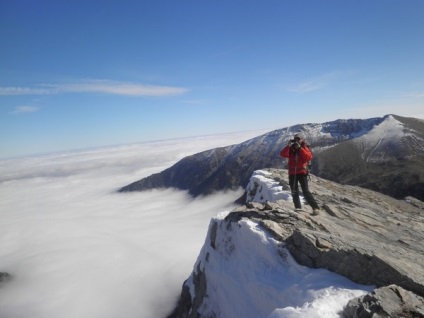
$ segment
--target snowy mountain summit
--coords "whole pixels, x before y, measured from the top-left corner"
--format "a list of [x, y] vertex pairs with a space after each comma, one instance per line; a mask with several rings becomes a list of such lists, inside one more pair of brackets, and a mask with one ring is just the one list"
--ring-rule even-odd
[[278, 154], [295, 133], [303, 133], [314, 154], [312, 171], [315, 175], [344, 184], [356, 185], [384, 193], [399, 199], [410, 196], [424, 201], [424, 120], [393, 115], [388, 115], [380, 118], [360, 119], [340, 119], [333, 122], [301, 124], [273, 131], [236, 145], [208, 150], [182, 159], [171, 167], [161, 172], [132, 183], [120, 189], [120, 192], [172, 187], [187, 190], [194, 196], [208, 194], [221, 190], [242, 188], [246, 187], [253, 172], [265, 168], [285, 168], [285, 162]]
[[247, 203], [229, 212], [223, 212], [211, 220], [206, 239], [190, 276], [184, 283], [178, 304], [169, 317], [174, 318], [190, 317], [242, 318], [283, 318], [304, 317], [308, 318], [365, 317], [424, 317], [424, 248], [422, 244], [424, 236], [424, 204], [417, 199], [398, 200], [376, 192], [353, 186], [343, 186], [337, 183], [312, 176], [310, 188], [323, 210], [319, 216], [311, 216], [310, 207], [306, 206], [304, 211], [294, 211], [287, 181], [287, 171], [282, 169], [263, 169], [254, 172], [246, 188]]

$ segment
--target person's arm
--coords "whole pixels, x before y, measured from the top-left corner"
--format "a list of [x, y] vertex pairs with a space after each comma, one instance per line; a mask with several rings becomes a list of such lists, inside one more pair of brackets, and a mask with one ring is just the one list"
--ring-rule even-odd
[[306, 146], [304, 146], [299, 148], [299, 154], [302, 158], [306, 162], [311, 160], [313, 156], [308, 147]]
[[289, 145], [285, 146], [282, 150], [281, 149], [280, 156], [285, 158], [289, 158], [290, 152], [290, 146]]

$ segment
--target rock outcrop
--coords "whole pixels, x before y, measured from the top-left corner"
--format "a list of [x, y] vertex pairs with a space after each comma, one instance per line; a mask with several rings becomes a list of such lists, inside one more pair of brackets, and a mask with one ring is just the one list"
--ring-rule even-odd
[[[422, 317], [424, 289], [424, 211], [418, 201], [397, 200], [383, 194], [353, 186], [340, 185], [311, 175], [310, 189], [322, 208], [320, 215], [311, 217], [310, 207], [305, 206], [303, 211], [294, 211], [287, 185], [287, 170], [265, 169], [255, 173], [246, 189], [246, 197], [250, 202], [230, 212], [225, 218], [225, 227], [211, 224], [205, 245], [212, 251], [222, 248], [215, 246], [215, 239], [222, 231], [226, 231], [248, 220], [256, 223], [276, 240], [284, 243], [285, 247], [299, 264], [312, 268], [324, 268], [341, 275], [359, 284], [374, 285], [377, 289], [371, 294], [350, 302], [344, 311], [345, 317]], [[184, 284], [179, 304], [171, 317], [204, 317], [202, 304], [214, 291], [208, 289], [208, 265], [210, 255], [208, 251], [196, 264], [188, 283]], [[409, 311], [415, 315], [396, 316], [394, 313]], [[387, 316], [368, 314], [374, 310], [376, 314], [385, 311]], [[398, 301], [393, 304], [392, 297], [397, 297]], [[214, 314], [219, 317], [219, 307]], [[378, 309], [375, 304], [382, 307]]]
[[371, 293], [351, 300], [344, 309], [343, 316], [347, 318], [368, 318], [379, 317], [383, 318], [398, 317], [415, 317], [419, 318], [424, 317], [424, 298], [395, 285], [391, 285], [377, 289]]

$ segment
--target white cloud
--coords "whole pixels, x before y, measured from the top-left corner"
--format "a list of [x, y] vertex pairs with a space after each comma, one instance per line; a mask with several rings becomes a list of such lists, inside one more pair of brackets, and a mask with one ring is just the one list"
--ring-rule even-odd
[[334, 71], [318, 76], [307, 79], [302, 82], [288, 88], [287, 90], [291, 92], [300, 93], [307, 93], [325, 88], [326, 87], [342, 77], [352, 74], [351, 72], [343, 71]]
[[[138, 193], [115, 193], [116, 189], [130, 182], [161, 170], [186, 155], [210, 148], [237, 143], [255, 136], [252, 132], [240, 133], [108, 147], [78, 152], [57, 154], [0, 161], [0, 182], [0, 216], [0, 272], [9, 272], [13, 279], [1, 284], [0, 317], [89, 318], [140, 318], [165, 317], [173, 309], [183, 282], [189, 275], [205, 239], [210, 218], [225, 210], [230, 210], [232, 203], [242, 192], [229, 192], [193, 199], [184, 192], [172, 190], [157, 190]], [[273, 248], [278, 246], [271, 242], [262, 246], [264, 235], [257, 229], [258, 236], [242, 235], [237, 239], [250, 238], [250, 246], [261, 245], [268, 260], [267, 267], [261, 268], [274, 288], [277, 276], [281, 286], [288, 285], [284, 292], [299, 291], [293, 299], [300, 302], [274, 312], [273, 317], [292, 316], [301, 317], [313, 316], [319, 311], [334, 312], [334, 307], [354, 296], [345, 291], [340, 296], [334, 293], [348, 280], [341, 277], [334, 279], [333, 274], [324, 275], [322, 270], [309, 270], [302, 266], [286, 268]], [[291, 282], [295, 281], [296, 285], [290, 286], [286, 276], [276, 275], [278, 270], [289, 273]], [[323, 281], [334, 287], [323, 291]], [[254, 249], [250, 249], [253, 259], [257, 259]], [[310, 299], [319, 299], [310, 306]], [[318, 316], [330, 316], [325, 313]]]
[[91, 318], [114, 318], [120, 316], [128, 318], [164, 317], [170, 313], [181, 290], [182, 284], [189, 274], [205, 238], [210, 217], [226, 209], [241, 193], [230, 192], [193, 200], [185, 192], [172, 190], [158, 190], [139, 193], [115, 193], [116, 189], [131, 182], [162, 170], [183, 157], [205, 149], [241, 142], [254, 136], [253, 132], [203, 137], [100, 148], [88, 151], [65, 153], [0, 161], [0, 206], [0, 272], [9, 272], [14, 279], [1, 285], [0, 317]]
[[42, 84], [35, 87], [0, 87], [0, 95], [38, 95], [49, 94], [72, 93], [96, 93], [117, 95], [130, 96], [161, 96], [180, 95], [186, 93], [188, 89], [180, 87], [164, 86], [148, 85], [137, 83], [112, 81], [106, 80], [85, 80], [74, 83], [64, 84]]
[[184, 100], [183, 103], [193, 105], [203, 105], [208, 104], [208, 100], [204, 99], [199, 99], [195, 100]]
[[43, 85], [46, 87], [50, 88], [54, 91], [68, 93], [99, 93], [132, 96], [156, 96], [179, 95], [187, 92], [187, 89], [178, 87], [161, 86], [147, 85], [136, 83], [121, 82], [101, 80], [90, 80], [78, 83], [54, 85]]
[[34, 106], [18, 106], [10, 113], [13, 114], [20, 114], [31, 113], [39, 111], [39, 108]]
[[38, 95], [51, 94], [51, 91], [47, 89], [38, 88], [22, 87], [0, 87], [0, 96], [4, 96], [23, 95]]

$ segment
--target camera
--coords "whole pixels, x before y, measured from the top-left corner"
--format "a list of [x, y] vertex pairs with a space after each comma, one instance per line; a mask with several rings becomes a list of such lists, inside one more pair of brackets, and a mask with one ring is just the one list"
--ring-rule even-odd
[[295, 139], [291, 139], [290, 141], [291, 143], [295, 143], [297, 141]]

